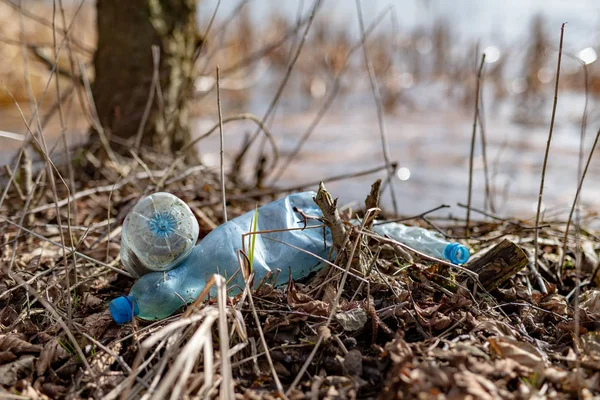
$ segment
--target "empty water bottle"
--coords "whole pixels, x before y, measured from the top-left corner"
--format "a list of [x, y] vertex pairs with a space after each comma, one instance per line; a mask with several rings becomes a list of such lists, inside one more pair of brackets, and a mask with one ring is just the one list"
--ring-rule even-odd
[[418, 227], [410, 227], [399, 223], [391, 222], [374, 224], [373, 231], [382, 236], [386, 236], [408, 246], [413, 249], [428, 255], [447, 260], [455, 264], [463, 264], [469, 259], [470, 255], [469, 249], [463, 245], [445, 240], [443, 236], [437, 232]]
[[[245, 284], [243, 277], [239, 270], [238, 250], [244, 250], [249, 255], [249, 236], [243, 241], [244, 234], [255, 230], [263, 233], [255, 235], [252, 265], [256, 285], [268, 274], [277, 269], [275, 284], [287, 283], [291, 269], [292, 279], [301, 279], [323, 266], [314, 255], [325, 258], [330, 254], [332, 245], [331, 232], [318, 221], [304, 216], [322, 217], [322, 213], [313, 200], [315, 192], [305, 192], [291, 195], [247, 213], [214, 229], [193, 248], [198, 235], [198, 224], [190, 209], [179, 199], [169, 193], [157, 193], [141, 200], [127, 217], [123, 225], [121, 254], [125, 267], [136, 277], [141, 276], [133, 286], [128, 296], [122, 296], [112, 301], [109, 308], [112, 316], [117, 323], [124, 323], [136, 316], [146, 320], [155, 320], [167, 317], [186, 304], [193, 302], [200, 294], [212, 274], [217, 273], [229, 279], [229, 294], [240, 293]], [[410, 227], [397, 223], [386, 223], [373, 226], [375, 232], [403, 243], [416, 250], [460, 265], [469, 259], [469, 250], [460, 244], [447, 242], [437, 233], [416, 227]], [[256, 217], [256, 228], [253, 222]]]
[[[255, 211], [249, 212], [214, 229], [188, 253], [187, 247], [178, 243], [181, 238], [186, 243], [198, 229], [193, 215], [185, 217], [195, 221], [187, 225], [176, 215], [169, 214], [169, 207], [160, 208], [153, 195], [151, 199], [143, 199], [131, 212], [137, 216], [129, 218], [124, 227], [123, 235], [127, 235], [125, 253], [132, 261], [127, 268], [139, 272], [145, 270], [162, 271], [147, 273], [137, 280], [128, 295], [113, 300], [110, 305], [111, 316], [118, 323], [124, 323], [136, 316], [146, 320], [155, 320], [165, 318], [187, 303], [193, 302], [203, 289], [212, 274], [218, 273], [227, 278], [234, 278], [228, 283], [229, 294], [239, 293], [245, 284], [239, 269], [237, 251], [244, 249], [248, 254], [250, 235], [242, 244], [242, 235], [254, 230]], [[291, 195], [257, 209], [256, 231], [273, 231], [255, 235], [252, 269], [257, 283], [274, 269], [280, 270], [276, 283], [280, 284], [288, 281], [290, 268], [294, 279], [305, 277], [320, 267], [320, 261], [311, 254], [327, 258], [332, 245], [330, 232], [318, 220], [306, 219], [294, 209], [302, 210], [305, 215], [321, 217], [322, 213], [313, 200], [314, 192], [305, 192]], [[179, 245], [175, 248], [171, 247], [173, 238]], [[153, 256], [159, 263], [152, 266]], [[155, 249], [154, 242], [163, 246]], [[304, 250], [304, 251], [288, 246], [288, 244]], [[156, 209], [147, 205], [155, 204]]]

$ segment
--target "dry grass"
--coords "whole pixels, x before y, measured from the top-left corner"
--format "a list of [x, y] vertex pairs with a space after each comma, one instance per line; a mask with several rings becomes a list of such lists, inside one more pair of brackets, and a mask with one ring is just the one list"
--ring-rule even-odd
[[[38, 88], [33, 66], [20, 84], [30, 90], [14, 97], [31, 102], [28, 138], [33, 141], [45, 167], [32, 168], [26, 143], [7, 175], [0, 206], [0, 398], [224, 398], [287, 398], [291, 399], [346, 398], [544, 398], [586, 398], [600, 394], [600, 293], [598, 233], [583, 227], [597, 216], [583, 214], [570, 233], [564, 221], [554, 221], [547, 214], [539, 226], [468, 207], [470, 213], [482, 216], [468, 221], [444, 215], [431, 216], [446, 206], [404, 220], [430, 227], [469, 246], [479, 257], [506, 238], [521, 247], [540, 271], [541, 289], [532, 284], [532, 275], [524, 271], [508, 279], [498, 288], [487, 292], [471, 270], [423, 255], [369, 231], [368, 215], [380, 212], [372, 196], [357, 215], [368, 220], [359, 229], [346, 222], [355, 215], [348, 209], [340, 210], [343, 241], [335, 257], [320, 273], [282, 288], [265, 284], [229, 298], [223, 279], [215, 275], [216, 298], [189, 305], [179, 314], [155, 323], [136, 321], [119, 327], [112, 321], [106, 306], [111, 299], [128, 291], [134, 281], [120, 268], [119, 251], [121, 221], [141, 196], [161, 189], [183, 198], [198, 218], [202, 236], [224, 221], [223, 204], [226, 192], [228, 214], [234, 217], [284, 193], [305, 188], [317, 189], [314, 181], [293, 188], [257, 190], [253, 185], [225, 180], [222, 170], [185, 165], [182, 158], [151, 153], [142, 147], [129, 159], [115, 157], [103, 163], [87, 150], [71, 153], [66, 145], [56, 151], [71, 155], [66, 163], [53, 163], [53, 150], [45, 145], [36, 97], [48, 90], [49, 73]], [[294, 28], [280, 22], [273, 44], [282, 37], [297, 38], [296, 52], [273, 45], [270, 61], [287, 69], [272, 105], [274, 109], [293, 69], [309, 74], [311, 62], [337, 79], [348, 66], [348, 55], [359, 47], [336, 35], [336, 46], [322, 40], [331, 32], [321, 25], [313, 43], [307, 35], [311, 20], [299, 18]], [[375, 96], [378, 85], [385, 86], [388, 62], [384, 46], [363, 53]], [[240, 65], [262, 53], [238, 40], [238, 47], [217, 43], [218, 50], [205, 49], [207, 55], [231, 51], [237, 55], [223, 69], [223, 80]], [[267, 121], [247, 113], [223, 118], [206, 135], [212, 134], [225, 123], [242, 119], [253, 120], [273, 145], [271, 160], [276, 166], [278, 151]], [[298, 57], [306, 35], [306, 48], [327, 52], [323, 59]], [[80, 103], [92, 124], [97, 124], [91, 97]], [[239, 37], [252, 42], [252, 26], [238, 23]], [[396, 166], [388, 159], [384, 167], [362, 173], [392, 170]], [[386, 96], [376, 101], [381, 121]], [[62, 81], [55, 87], [54, 99], [62, 98]], [[20, 55], [25, 70], [32, 49]], [[89, 78], [80, 67], [78, 75], [88, 88]], [[72, 41], [66, 56], [72, 56], [78, 45]], [[59, 37], [45, 44], [57, 50]], [[31, 43], [37, 38], [26, 33], [24, 42]], [[63, 65], [49, 52], [52, 65]], [[223, 31], [223, 25], [212, 28], [213, 35]], [[442, 28], [438, 36], [441, 43], [446, 34]], [[369, 29], [363, 29], [362, 45]], [[335, 179], [353, 178], [353, 173]]]
[[[71, 246], [77, 249], [77, 269], [61, 249], [51, 188], [42, 189], [33, 224], [17, 239], [16, 221], [24, 208], [15, 189], [9, 191], [10, 200], [1, 207], [3, 239], [0, 249], [3, 264], [15, 256], [12, 276], [4, 274], [1, 305], [3, 371], [16, 371], [5, 375], [2, 385], [11, 392], [36, 397], [151, 398], [210, 397], [233, 390], [254, 399], [278, 392], [275, 373], [289, 398], [323, 398], [337, 393], [344, 398], [390, 397], [440, 393], [510, 398], [523, 398], [538, 392], [570, 399], [578, 388], [568, 372], [577, 360], [573, 356], [573, 296], [576, 241], [569, 235], [562, 289], [553, 284], [560, 259], [562, 230], [558, 222], [540, 230], [542, 272], [550, 294], [544, 295], [532, 287], [527, 273], [519, 274], [489, 294], [481, 290], [463, 270], [398, 250], [392, 243], [356, 232], [348, 238], [370, 267], [361, 271], [351, 261], [326, 270], [303, 283], [292, 283], [286, 288], [274, 288], [265, 283], [257, 291], [226, 299], [222, 288], [215, 300], [192, 305], [181, 314], [156, 323], [138, 322], [121, 326], [114, 325], [105, 306], [109, 300], [127, 291], [133, 281], [113, 268], [118, 266], [120, 221], [141, 195], [151, 191], [167, 165], [148, 164], [148, 173], [140, 166], [134, 167], [126, 179], [116, 183], [105, 180], [88, 181], [89, 189], [71, 194], [78, 206], [78, 219], [71, 219]], [[219, 171], [181, 168], [166, 183], [165, 189], [183, 198], [199, 218], [202, 236], [222, 221]], [[600, 390], [595, 383], [597, 361], [595, 328], [600, 321], [599, 293], [589, 281], [599, 261], [588, 251], [583, 254], [581, 314], [581, 370], [586, 394]], [[493, 222], [472, 222], [469, 244], [479, 255], [506, 237], [532, 255], [534, 230], [527, 222], [499, 219]], [[435, 225], [449, 235], [464, 236], [464, 221], [437, 221]], [[256, 198], [229, 203], [230, 214], [237, 215], [252, 208]], [[597, 247], [597, 236], [585, 230], [579, 240], [584, 249]], [[228, 194], [240, 196], [246, 190], [228, 186]], [[413, 222], [430, 221], [431, 215], [417, 217]], [[60, 212], [67, 218], [67, 204], [63, 200]], [[307, 363], [316, 341], [320, 348]], [[69, 300], [72, 305], [72, 319], [66, 317]], [[71, 270], [70, 288], [63, 278]], [[76, 181], [81, 183], [86, 175], [76, 175]], [[268, 349], [272, 367], [265, 356]], [[61, 199], [67, 193], [58, 189]]]

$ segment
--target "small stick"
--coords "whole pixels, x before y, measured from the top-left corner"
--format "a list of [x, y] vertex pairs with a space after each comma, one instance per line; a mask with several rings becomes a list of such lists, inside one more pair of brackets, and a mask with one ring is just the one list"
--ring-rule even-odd
[[563, 244], [561, 260], [558, 268], [559, 278], [563, 266], [566, 253], [567, 239], [568, 234], [571, 220], [579, 198], [580, 192], [592, 158], [594, 152], [600, 137], [600, 130], [598, 130], [591, 150], [586, 163], [585, 167], [581, 176], [574, 200], [570, 210], [569, 216], [567, 220], [567, 224], [564, 235], [563, 240]]
[[282, 385], [274, 366], [267, 342], [266, 341], [263, 330], [261, 326], [260, 320], [254, 304], [252, 293], [252, 288], [250, 284], [249, 285], [250, 279], [247, 283], [247, 291], [249, 303], [257, 328], [261, 342], [265, 351], [265, 355], [271, 371], [276, 386], [278, 390], [280, 395], [285, 399], [287, 399], [287, 395], [285, 393]]
[[481, 140], [481, 145], [484, 168], [485, 190], [485, 195], [484, 208], [489, 205], [489, 209], [493, 212], [495, 212], [495, 208], [493, 198], [491, 194], [490, 185], [489, 171], [487, 157], [487, 145], [485, 129], [485, 115], [484, 108], [485, 110], [483, 94], [480, 92], [480, 108], [478, 118], [479, 128]]
[[[317, 351], [324, 340], [328, 339], [331, 335], [329, 328], [329, 326], [337, 310], [342, 293], [347, 279], [354, 255], [362, 236], [358, 234], [359, 228], [354, 228], [357, 235], [348, 258], [346, 266], [338, 287], [337, 293], [332, 304], [327, 320], [324, 325], [320, 326], [318, 341], [299, 371], [285, 395], [290, 395], [293, 390], [301, 380], [317, 352]], [[364, 228], [364, 222], [369, 218], [366, 216], [360, 229]]]
[[444, 204], [441, 205], [414, 216], [401, 218], [392, 220], [388, 220], [374, 223], [374, 225], [383, 225], [393, 223], [406, 221], [416, 219], [422, 219], [427, 215], [438, 210], [446, 208], [448, 208], [451, 206]]
[[476, 137], [477, 123], [479, 116], [479, 103], [481, 80], [482, 73], [485, 60], [485, 52], [482, 56], [477, 75], [475, 103], [475, 109], [471, 141], [469, 165], [469, 173], [468, 194], [466, 218], [466, 237], [470, 238], [470, 210], [472, 198], [472, 182], [473, 174], [474, 152]]
[[221, 191], [223, 211], [223, 216], [224, 222], [228, 222], [226, 203], [225, 179], [224, 170], [224, 146], [223, 123], [220, 94], [220, 72], [218, 64], [216, 70], [216, 76], [217, 98], [217, 104], [219, 121], [220, 139], [220, 163], [221, 185]]
[[[11, 181], [16, 179], [15, 178], [14, 173], [13, 174], [11, 167], [10, 169], [10, 165], [6, 164], [4, 166], [6, 173], [9, 177]], [[15, 185], [14, 186], [21, 200], [26, 200], [26, 197], [23, 192], [19, 184]]]
[[[563, 23], [561, 27], [561, 31], [558, 56], [556, 77], [555, 86], [554, 99], [550, 125], [548, 138], [544, 157], [540, 185], [536, 216], [535, 226], [537, 227], [539, 223], [545, 176], [549, 152], [553, 131], [557, 105], [561, 62], [562, 54], [564, 31], [565, 23]], [[538, 246], [539, 232], [536, 228], [534, 239], [534, 262], [530, 263], [530, 267], [532, 274], [538, 278], [538, 282], [543, 293], [546, 294], [547, 292], [546, 288], [541, 278], [537, 272], [536, 264], [538, 257]]]

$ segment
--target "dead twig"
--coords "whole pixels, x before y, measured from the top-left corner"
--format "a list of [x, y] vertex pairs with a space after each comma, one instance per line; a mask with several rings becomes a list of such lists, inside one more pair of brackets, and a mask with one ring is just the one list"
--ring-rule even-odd
[[467, 239], [470, 235], [470, 209], [472, 197], [472, 187], [473, 171], [474, 155], [477, 123], [479, 116], [479, 103], [481, 83], [484, 63], [485, 63], [485, 52], [481, 58], [480, 65], [477, 74], [477, 79], [475, 97], [475, 108], [473, 125], [470, 148], [469, 169], [468, 198], [467, 202], [466, 221], [466, 233]]
[[221, 106], [220, 89], [220, 77], [219, 66], [217, 66], [216, 69], [217, 98], [217, 105], [219, 121], [220, 141], [220, 162], [221, 184], [221, 193], [223, 205], [223, 217], [225, 223], [228, 220], [227, 215], [226, 197], [225, 184], [224, 161], [224, 144], [223, 123]]
[[[559, 45], [557, 67], [555, 84], [554, 97], [551, 119], [548, 138], [543, 162], [537, 208], [535, 224], [536, 228], [539, 225], [541, 210], [545, 177], [546, 170], [550, 147], [554, 126], [558, 97], [559, 82], [563, 43], [565, 23], [563, 23], [561, 27], [560, 41]], [[538, 243], [539, 231], [536, 229], [534, 239], [534, 261], [529, 264], [532, 275], [537, 279], [541, 291], [545, 294], [547, 293], [546, 287], [535, 265], [537, 261], [539, 252]]]

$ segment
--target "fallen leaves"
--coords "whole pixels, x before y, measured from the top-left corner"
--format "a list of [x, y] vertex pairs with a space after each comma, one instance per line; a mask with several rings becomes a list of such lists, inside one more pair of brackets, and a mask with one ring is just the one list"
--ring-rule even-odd
[[287, 300], [289, 305], [294, 309], [313, 315], [328, 316], [330, 307], [325, 301], [317, 300], [308, 295], [298, 291], [294, 283], [290, 278], [287, 291]]
[[0, 365], [0, 385], [8, 386], [12, 386], [16, 384], [17, 380], [31, 373], [33, 369], [34, 361], [35, 357], [31, 355], [27, 355], [29, 356], [24, 356], [14, 361], [4, 365]]
[[70, 357], [66, 351], [60, 344], [58, 338], [54, 338], [46, 343], [43, 348], [39, 357], [35, 364], [36, 370], [38, 376], [42, 376], [50, 365], [55, 362], [64, 360]]
[[536, 349], [533, 345], [507, 337], [492, 337], [488, 339], [490, 346], [490, 352], [494, 355], [501, 358], [509, 358], [529, 368], [536, 369], [544, 366], [545, 362], [545, 355], [540, 350]]
[[360, 306], [346, 311], [340, 312], [335, 314], [335, 319], [342, 327], [346, 331], [356, 331], [364, 327], [366, 323], [368, 318], [367, 313], [365, 309]]
[[14, 334], [8, 335], [0, 335], [0, 352], [10, 352], [14, 354], [29, 353], [38, 353], [42, 350], [41, 346], [37, 345], [33, 345]]

